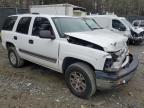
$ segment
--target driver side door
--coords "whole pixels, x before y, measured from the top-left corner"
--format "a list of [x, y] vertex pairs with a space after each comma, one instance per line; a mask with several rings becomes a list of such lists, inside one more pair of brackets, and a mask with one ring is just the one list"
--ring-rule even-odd
[[40, 38], [40, 31], [43, 30], [49, 30], [51, 33], [51, 35], [55, 35], [52, 27], [50, 21], [49, 23], [49, 19], [44, 17], [36, 17], [35, 16], [34, 21], [31, 31], [31, 35], [29, 41], [29, 49], [31, 49], [31, 51], [29, 51], [29, 52], [34, 59], [33, 58], [33, 62], [37, 63], [46, 67], [51, 68], [57, 70], [58, 68], [58, 55], [59, 43], [59, 39], [56, 39], [58, 38], [51, 40], [53, 39], [44, 38]]

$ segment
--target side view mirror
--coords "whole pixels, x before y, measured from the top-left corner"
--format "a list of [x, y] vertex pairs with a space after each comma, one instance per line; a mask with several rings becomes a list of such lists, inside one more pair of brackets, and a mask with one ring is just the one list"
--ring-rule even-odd
[[52, 35], [51, 31], [47, 30], [40, 30], [40, 31], [39, 35], [40, 33], [39, 37], [42, 38], [48, 39], [52, 39], [52, 40], [56, 38], [54, 37], [56, 36]]

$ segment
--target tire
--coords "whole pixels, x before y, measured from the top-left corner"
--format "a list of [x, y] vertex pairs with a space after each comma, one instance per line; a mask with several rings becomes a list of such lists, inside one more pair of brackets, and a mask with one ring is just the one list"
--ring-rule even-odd
[[19, 68], [23, 66], [24, 64], [24, 60], [20, 58], [15, 48], [14, 47], [10, 47], [9, 49], [8, 47], [8, 55], [9, 61], [12, 66], [16, 68]]
[[79, 62], [80, 63], [75, 63], [71, 65], [66, 69], [65, 76], [65, 80], [68, 87], [73, 94], [81, 98], [85, 98], [84, 99], [91, 97], [96, 91], [96, 81], [94, 77], [94, 72], [87, 64]]

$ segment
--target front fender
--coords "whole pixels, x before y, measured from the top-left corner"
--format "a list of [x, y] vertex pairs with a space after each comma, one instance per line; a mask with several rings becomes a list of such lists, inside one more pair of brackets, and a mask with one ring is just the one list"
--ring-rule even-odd
[[62, 42], [60, 46], [59, 59], [59, 68], [62, 69], [62, 65], [64, 60], [66, 57], [70, 57], [78, 59], [86, 62], [92, 65], [95, 69], [96, 70], [103, 70], [104, 65], [105, 63], [105, 61], [108, 55], [108, 53], [106, 53], [106, 52], [91, 48], [85, 46], [77, 45], [69, 43], [63, 42], [63, 44]]

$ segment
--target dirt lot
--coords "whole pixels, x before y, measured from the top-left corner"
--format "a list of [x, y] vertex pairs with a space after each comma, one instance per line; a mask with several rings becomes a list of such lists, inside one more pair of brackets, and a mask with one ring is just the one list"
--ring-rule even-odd
[[52, 71], [31, 63], [27, 63], [23, 68], [16, 69], [12, 67], [9, 63], [7, 56], [7, 52], [3, 50], [3, 49], [0, 42], [0, 108], [144, 108], [144, 45], [138, 46], [131, 46], [129, 47], [130, 51], [137, 55], [139, 57], [140, 61], [139, 67], [135, 76], [129, 83], [116, 90], [104, 91], [100, 91], [96, 93], [96, 95], [87, 100], [80, 99], [71, 94], [67, 87], [65, 83], [64, 78], [62, 75]]

